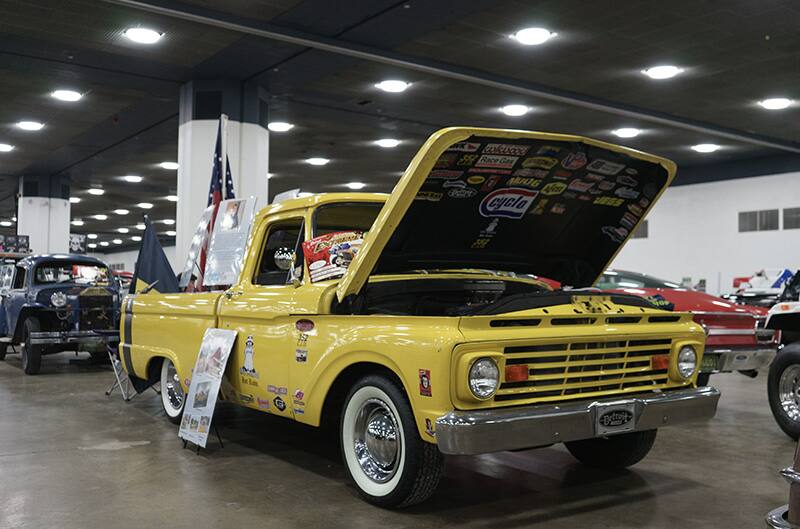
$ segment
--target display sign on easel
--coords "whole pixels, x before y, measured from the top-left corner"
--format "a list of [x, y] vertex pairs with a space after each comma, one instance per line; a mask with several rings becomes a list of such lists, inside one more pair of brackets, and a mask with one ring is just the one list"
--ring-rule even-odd
[[206, 448], [207, 440], [219, 391], [227, 362], [237, 335], [236, 331], [211, 328], [206, 330], [195, 365], [179, 431], [179, 437], [200, 447]]
[[249, 197], [244, 199], [231, 199], [222, 201], [219, 206], [210, 242], [203, 280], [203, 286], [233, 285], [238, 281], [246, 247], [256, 209], [257, 197]]

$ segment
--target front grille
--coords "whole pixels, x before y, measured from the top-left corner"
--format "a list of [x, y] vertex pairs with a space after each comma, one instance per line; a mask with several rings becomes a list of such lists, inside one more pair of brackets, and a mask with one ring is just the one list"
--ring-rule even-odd
[[669, 384], [667, 369], [652, 369], [651, 356], [671, 353], [672, 339], [619, 338], [608, 341], [564, 341], [546, 344], [516, 345], [503, 348], [507, 365], [528, 364], [528, 380], [502, 383], [494, 400], [505, 402], [517, 400], [552, 401], [592, 397], [596, 394], [625, 393], [664, 388]]
[[81, 330], [111, 330], [114, 326], [113, 300], [111, 296], [80, 296], [79, 301], [79, 326]]

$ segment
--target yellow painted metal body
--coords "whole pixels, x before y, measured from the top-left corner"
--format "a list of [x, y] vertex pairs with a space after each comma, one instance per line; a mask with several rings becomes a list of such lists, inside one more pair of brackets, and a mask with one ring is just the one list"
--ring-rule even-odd
[[[626, 153], [635, 151], [572, 136], [478, 129], [446, 129], [434, 135], [419, 152], [392, 196], [361, 193], [328, 194], [290, 200], [263, 208], [254, 222], [239, 283], [231, 287], [229, 296], [217, 293], [160, 294], [153, 292], [135, 296], [129, 307], [133, 315], [123, 319], [122, 337], [130, 346], [130, 374], [146, 379], [153, 362], [163, 357], [173, 360], [183, 385], [190, 378], [205, 328], [214, 327], [237, 330], [238, 334], [225, 376], [240, 404], [312, 425], [319, 425], [326, 399], [334, 382], [349, 368], [369, 365], [390, 371], [400, 380], [410, 401], [422, 440], [436, 442], [429, 431], [437, 418], [455, 409], [473, 409], [616, 395], [691, 386], [695, 380], [682, 380], [671, 367], [669, 376], [660, 375], [657, 387], [626, 386], [651, 379], [644, 366], [627, 367], [628, 357], [636, 356], [638, 340], [669, 340], [666, 350], [674, 364], [679, 346], [693, 343], [701, 357], [705, 334], [688, 314], [670, 313], [655, 309], [616, 305], [608, 298], [601, 304], [577, 296], [566, 304], [493, 316], [438, 317], [332, 314], [332, 303], [358, 291], [365, 282], [419, 280], [419, 274], [368, 276], [374, 261], [438, 156], [452, 143], [476, 134], [498, 137], [528, 135], [537, 138], [585, 142]], [[306, 241], [311, 237], [313, 209], [323, 204], [339, 202], [387, 202], [395, 208], [383, 208], [344, 278], [310, 283], [265, 286], [252, 283], [269, 224], [290, 219], [304, 218]], [[613, 378], [618, 388], [592, 390], [597, 384], [569, 380], [574, 376], [531, 375], [536, 384], [555, 379], [546, 392], [538, 393], [511, 387], [499, 389], [497, 397], [481, 402], [470, 395], [466, 374], [472, 359], [483, 356], [496, 357], [502, 373], [506, 362], [513, 358], [526, 358], [566, 372], [599, 364], [582, 356], [598, 348], [626, 359], [622, 368], [614, 358], [596, 357], [614, 368], [588, 375]], [[252, 336], [254, 373], [243, 370], [247, 338]], [[452, 271], [436, 277], [480, 279], [480, 273]], [[494, 320], [538, 320], [537, 325], [497, 326]], [[672, 179], [675, 167], [668, 161], [640, 153], [634, 155], [666, 166]], [[582, 317], [586, 320], [567, 325], [554, 324], [553, 319]], [[639, 317], [635, 323], [613, 323], [611, 316]], [[298, 330], [298, 320], [313, 321], [313, 330]], [[282, 411], [272, 403], [279, 393], [288, 405]], [[307, 350], [307, 361], [297, 362], [297, 348]], [[430, 386], [421, 389], [421, 372], [430, 376]], [[676, 321], [652, 322], [648, 319], [667, 315]], [[529, 347], [528, 352], [514, 353], [508, 347]], [[506, 277], [513, 282], [534, 280]], [[498, 276], [485, 273], [487, 280]]]

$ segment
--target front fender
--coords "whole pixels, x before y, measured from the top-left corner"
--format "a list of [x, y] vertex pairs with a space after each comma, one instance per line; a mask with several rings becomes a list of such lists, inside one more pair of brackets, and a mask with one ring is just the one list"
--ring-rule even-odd
[[33, 302], [35, 303], [26, 303], [20, 308], [15, 320], [14, 319], [13, 311], [10, 315], [9, 321], [15, 321], [14, 330], [12, 337], [13, 342], [17, 343], [21, 342], [24, 325], [24, 322], [29, 316], [36, 315], [47, 308], [40, 303]]

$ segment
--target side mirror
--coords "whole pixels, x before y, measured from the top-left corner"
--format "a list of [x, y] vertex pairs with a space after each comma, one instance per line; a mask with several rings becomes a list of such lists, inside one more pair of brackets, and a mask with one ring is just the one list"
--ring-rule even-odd
[[288, 248], [284, 247], [276, 250], [274, 254], [274, 260], [275, 264], [280, 270], [285, 271], [290, 270], [293, 266], [294, 260], [295, 258], [294, 251]]

